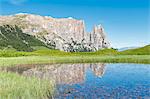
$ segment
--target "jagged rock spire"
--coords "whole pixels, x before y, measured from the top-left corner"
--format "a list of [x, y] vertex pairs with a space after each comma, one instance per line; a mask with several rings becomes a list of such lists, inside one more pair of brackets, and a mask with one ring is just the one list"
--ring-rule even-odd
[[105, 32], [103, 27], [100, 23], [99, 25], [95, 25], [92, 32], [91, 33], [91, 42], [94, 46], [96, 49], [97, 50], [101, 49], [102, 48], [109, 48], [110, 46], [110, 44], [107, 40]]

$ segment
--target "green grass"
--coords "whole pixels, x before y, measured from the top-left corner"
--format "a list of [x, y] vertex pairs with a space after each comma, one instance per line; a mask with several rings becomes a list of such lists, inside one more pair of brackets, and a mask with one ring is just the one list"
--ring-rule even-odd
[[[0, 66], [8, 66], [20, 64], [34, 64], [51, 63], [83, 63], [96, 62], [100, 62], [117, 63], [145, 63], [149, 64], [150, 62], [150, 57], [149, 50], [150, 46], [146, 46], [141, 48], [131, 50], [123, 51], [124, 52], [119, 52], [113, 49], [106, 49], [95, 52], [75, 52], [73, 53], [69, 52], [65, 52], [57, 50], [54, 50], [44, 49], [31, 52], [20, 52], [8, 50], [4, 51], [0, 51], [0, 57], [1, 55], [0, 62]], [[132, 55], [131, 53], [132, 51]]]
[[17, 74], [13, 73], [0, 72], [0, 99], [46, 99], [51, 96], [52, 96], [53, 92], [53, 87], [54, 89], [52, 82], [51, 82], [47, 80], [43, 80], [33, 77], [27, 77], [21, 76]]
[[57, 50], [53, 50], [41, 48], [41, 49], [31, 52], [16, 51], [14, 50], [0, 50], [0, 57], [11, 57], [26, 56], [86, 56], [101, 55], [99, 56], [106, 55], [116, 55], [118, 52], [116, 50], [110, 49], [106, 49], [95, 52], [66, 52]]
[[31, 52], [22, 52], [18, 51], [20, 52], [8, 50], [6, 51], [0, 51], [0, 57], [15, 57], [24, 56], [28, 56], [37, 55], [35, 53]]
[[97, 62], [112, 63], [141, 63], [150, 64], [150, 55], [118, 55], [114, 56], [116, 55], [108, 56], [98, 56], [92, 55], [94, 56], [60, 56], [62, 57], [54, 56], [34, 56], [18, 57], [14, 57], [0, 58], [0, 66], [14, 66], [18, 64], [38, 64], [55, 63], [93, 63]]
[[150, 45], [149, 45], [139, 48], [126, 50], [118, 53], [118, 54], [125, 55], [150, 55]]
[[106, 56], [111, 55], [109, 56], [116, 55], [150, 55], [150, 45], [145, 46], [140, 48], [127, 50], [126, 51], [118, 52], [117, 50], [111, 49], [105, 49], [94, 52], [67, 52], [56, 50], [51, 50], [47, 48], [38, 46], [33, 47], [36, 49], [39, 49], [37, 50], [32, 52], [28, 52], [18, 51], [6, 49], [7, 50], [0, 50], [0, 57], [12, 57], [27, 56], [90, 56], [88, 57], [93, 56], [104, 56], [108, 55]]

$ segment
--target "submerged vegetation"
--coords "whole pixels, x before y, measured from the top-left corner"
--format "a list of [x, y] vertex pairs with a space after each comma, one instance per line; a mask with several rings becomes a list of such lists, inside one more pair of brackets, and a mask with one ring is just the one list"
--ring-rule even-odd
[[0, 72], [0, 99], [48, 99], [48, 97], [51, 97], [53, 92], [53, 86], [52, 82], [51, 82], [48, 80], [43, 80], [33, 77], [26, 77], [18, 75], [14, 73], [12, 73]]

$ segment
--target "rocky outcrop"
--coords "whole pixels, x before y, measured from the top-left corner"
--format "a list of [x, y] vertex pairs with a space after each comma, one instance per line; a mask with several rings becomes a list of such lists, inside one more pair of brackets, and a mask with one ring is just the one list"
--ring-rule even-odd
[[85, 30], [84, 20], [78, 20], [71, 18], [54, 18], [47, 16], [42, 16], [30, 14], [15, 14], [17, 15], [4, 16], [0, 16], [0, 24], [6, 24], [17, 25], [22, 28], [22, 30], [23, 32], [34, 36], [42, 41], [48, 45], [50, 45], [54, 47], [56, 49], [73, 52], [82, 51], [94, 51], [98, 50], [102, 48], [109, 48], [110, 46], [109, 42], [107, 41], [105, 33], [103, 28], [101, 25], [95, 26], [92, 32], [91, 33], [87, 33]]
[[96, 26], [95, 26], [91, 34], [91, 36], [90, 41], [92, 45], [97, 49], [95, 50], [98, 50], [102, 48], [108, 48], [110, 45], [111, 44], [107, 41], [106, 36], [104, 30], [104, 28], [100, 25]]

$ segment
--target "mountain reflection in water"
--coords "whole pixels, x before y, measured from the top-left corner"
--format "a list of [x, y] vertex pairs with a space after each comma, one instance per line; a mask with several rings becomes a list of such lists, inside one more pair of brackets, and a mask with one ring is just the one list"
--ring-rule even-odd
[[104, 73], [105, 65], [106, 64], [100, 63], [95, 64], [97, 63], [93, 64], [56, 64], [40, 65], [32, 65], [20, 66], [5, 68], [0, 68], [4, 71], [11, 72], [15, 72], [25, 76], [29, 76], [27, 77], [34, 76], [40, 78], [52, 79], [54, 80], [56, 84], [73, 84], [80, 83], [84, 82], [86, 75], [85, 76], [87, 69], [91, 69], [91, 70], [95, 76], [100, 77], [102, 77]]
[[4, 68], [0, 68], [0, 70], [8, 72], [15, 72], [21, 75], [23, 75], [29, 77], [34, 76], [43, 79], [47, 79], [54, 80], [56, 83], [56, 91], [54, 97], [54, 99], [150, 99], [150, 64], [110, 64], [96, 63], [92, 63], [90, 64], [49, 64], [35, 65], [37, 64], [29, 65], [24, 65], [13, 67]]

